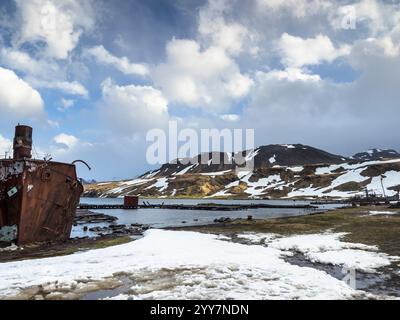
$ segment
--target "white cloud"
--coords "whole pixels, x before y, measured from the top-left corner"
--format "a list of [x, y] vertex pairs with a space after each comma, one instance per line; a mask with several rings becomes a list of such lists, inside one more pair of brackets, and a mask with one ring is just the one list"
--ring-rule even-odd
[[61, 111], [65, 111], [69, 109], [74, 106], [75, 102], [75, 101], [70, 99], [66, 99], [62, 98], [60, 104], [61, 102], [61, 107], [58, 109]]
[[81, 96], [85, 98], [89, 98], [89, 93], [87, 89], [80, 83], [76, 81], [69, 82], [67, 81], [52, 81], [42, 80], [36, 79], [32, 77], [27, 77], [26, 80], [28, 82], [33, 86], [37, 88], [55, 89], [71, 95]]
[[298, 142], [329, 149], [335, 152], [350, 154], [355, 151], [372, 146], [385, 144], [394, 146], [398, 145], [396, 138], [397, 134], [398, 104], [400, 97], [398, 86], [400, 82], [400, 60], [397, 52], [390, 44], [386, 46], [376, 39], [369, 39], [354, 42], [350, 54], [345, 58], [351, 68], [357, 71], [357, 76], [352, 82], [336, 82], [327, 78], [322, 79], [317, 75], [308, 74], [306, 69], [298, 69], [275, 70], [267, 72], [257, 72], [248, 107], [245, 108], [241, 121], [246, 126], [253, 126], [257, 133], [258, 144], [265, 143], [265, 137], [278, 143], [292, 141], [295, 136]]
[[296, 18], [306, 18], [307, 16], [314, 15], [324, 10], [329, 9], [333, 4], [333, 2], [328, 0], [256, 0], [259, 10], [270, 11], [272, 10], [274, 14], [279, 14], [279, 11], [286, 11]]
[[348, 55], [350, 52], [350, 46], [344, 45], [339, 48], [335, 48], [330, 39], [330, 38], [324, 35], [318, 35], [314, 38], [310, 38], [304, 39], [300, 37], [297, 37], [284, 33], [279, 40], [278, 45], [282, 58], [282, 63], [287, 66], [294, 67], [301, 67], [307, 65], [317, 65], [323, 62], [331, 62], [342, 56]]
[[39, 117], [44, 115], [44, 103], [39, 93], [23, 80], [18, 77], [13, 71], [0, 67], [0, 109], [2, 113], [2, 118], [7, 117], [7, 114], [19, 117]]
[[38, 60], [34, 59], [29, 55], [22, 51], [11, 48], [2, 48], [0, 51], [0, 61], [6, 66], [12, 69], [17, 70], [29, 74], [42, 77], [56, 77], [61, 72], [58, 64], [51, 62], [43, 60]]
[[16, 0], [18, 11], [20, 15], [20, 29], [15, 38], [15, 42], [17, 46], [21, 46], [25, 43], [37, 44], [39, 42], [44, 42], [46, 46], [44, 52], [45, 56], [61, 59], [67, 59], [72, 50], [76, 47], [83, 32], [92, 28], [94, 23], [92, 10], [90, 1], [64, 0], [33, 0], [29, 1], [23, 0]]
[[63, 80], [65, 77], [65, 70], [60, 67], [57, 63], [43, 59], [35, 59], [26, 53], [22, 51], [11, 48], [2, 48], [0, 51], [0, 61], [9, 68], [20, 71], [26, 75], [24, 79], [28, 83], [35, 88], [42, 88], [58, 90], [68, 94], [82, 96], [87, 98], [89, 94], [86, 88], [80, 83], [76, 81], [71, 82]]
[[221, 119], [228, 122], [236, 122], [240, 120], [240, 116], [236, 114], [223, 114], [225, 115], [221, 115], [220, 118]]
[[257, 38], [256, 34], [243, 25], [237, 22], [233, 22], [227, 23], [223, 13], [229, 10], [230, 3], [225, 0], [213, 0], [200, 10], [199, 15], [199, 22], [198, 31], [201, 39], [213, 46], [225, 49], [229, 54], [236, 55], [242, 53], [243, 51], [247, 51], [253, 55], [257, 54], [258, 50], [256, 43]]
[[191, 40], [176, 40], [174, 39], [167, 44], [167, 62], [156, 67], [153, 72], [153, 78], [156, 85], [160, 87], [169, 99], [175, 102], [184, 104], [191, 107], [201, 107], [211, 112], [217, 112], [228, 110], [232, 103], [246, 96], [252, 84], [250, 77], [242, 74], [234, 60], [229, 57], [224, 49], [219, 47], [210, 47], [202, 51], [198, 42]]
[[5, 153], [10, 151], [12, 146], [12, 141], [4, 137], [0, 134], [0, 157], [2, 157], [6, 154]]
[[59, 122], [58, 122], [54, 120], [49, 119], [48, 121], [47, 119], [47, 123], [50, 127], [55, 128], [59, 128], [60, 125]]
[[273, 70], [266, 73], [259, 73], [264, 75], [265, 79], [276, 80], [286, 80], [290, 82], [299, 81], [320, 81], [321, 79], [319, 75], [314, 74], [310, 74], [304, 70], [303, 69], [295, 68], [287, 68], [284, 70]]
[[58, 149], [65, 150], [67, 150], [72, 149], [78, 145], [79, 141], [80, 140], [76, 137], [72, 135], [64, 134], [66, 133], [61, 133], [53, 138], [53, 142], [57, 144]]
[[128, 135], [141, 132], [153, 128], [164, 127], [169, 118], [168, 111], [168, 101], [160, 91], [148, 86], [139, 86], [133, 85], [119, 86], [112, 82], [110, 78], [102, 83], [102, 100], [100, 106], [100, 111], [101, 115], [108, 126], [113, 128], [118, 131], [128, 134]]
[[106, 65], [110, 65], [112, 66], [121, 72], [127, 75], [141, 75], [143, 76], [149, 73], [148, 67], [142, 64], [137, 64], [131, 63], [127, 57], [119, 58], [113, 55], [102, 46], [96, 46], [86, 50], [86, 54], [95, 58], [98, 63]]

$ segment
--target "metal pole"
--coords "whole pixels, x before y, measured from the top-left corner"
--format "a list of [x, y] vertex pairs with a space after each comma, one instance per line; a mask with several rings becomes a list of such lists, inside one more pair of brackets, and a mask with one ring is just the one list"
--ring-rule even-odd
[[383, 181], [383, 179], [386, 177], [383, 175], [381, 175], [381, 184], [384, 197], [386, 200], [386, 195], [384, 186]]

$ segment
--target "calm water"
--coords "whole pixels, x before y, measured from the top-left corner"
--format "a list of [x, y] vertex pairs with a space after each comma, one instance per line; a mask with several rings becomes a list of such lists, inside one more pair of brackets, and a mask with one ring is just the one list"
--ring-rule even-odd
[[[214, 211], [194, 210], [149, 209], [125, 210], [118, 209], [112, 210], [93, 210], [96, 212], [103, 213], [114, 216], [118, 218], [117, 224], [147, 224], [155, 228], [163, 228], [168, 227], [201, 225], [214, 223], [215, 218], [228, 217], [232, 219], [239, 218], [245, 219], [250, 215], [256, 219], [285, 217], [303, 215], [313, 213], [317, 209], [275, 209], [264, 208], [260, 209], [253, 209], [237, 211], [218, 212]], [[253, 203], [290, 205], [295, 204], [300, 205], [309, 204], [309, 201], [277, 200], [226, 200], [204, 199], [144, 199], [139, 203], [148, 202], [151, 204], [192, 204], [207, 203], [230, 204], [249, 204]], [[90, 198], [82, 198], [80, 203], [91, 204], [123, 204], [123, 199], [119, 198], [110, 199]], [[82, 236], [82, 225], [74, 228], [72, 236]], [[334, 208], [336, 205], [327, 205], [323, 206], [319, 206], [318, 211], [322, 211]], [[87, 236], [92, 236], [86, 233]]]

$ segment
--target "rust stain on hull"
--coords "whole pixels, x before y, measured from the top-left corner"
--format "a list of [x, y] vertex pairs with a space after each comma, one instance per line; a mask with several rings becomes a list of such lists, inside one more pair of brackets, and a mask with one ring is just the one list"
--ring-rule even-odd
[[20, 245], [35, 242], [40, 242], [69, 239], [76, 210], [83, 188], [77, 177], [75, 165], [71, 164], [28, 159], [26, 151], [26, 145], [23, 143], [24, 158], [15, 160], [15, 144], [14, 148], [14, 159], [8, 159], [0, 160], [0, 230], [7, 230], [16, 231], [16, 234], [7, 235], [3, 232], [3, 240], [13, 240]]

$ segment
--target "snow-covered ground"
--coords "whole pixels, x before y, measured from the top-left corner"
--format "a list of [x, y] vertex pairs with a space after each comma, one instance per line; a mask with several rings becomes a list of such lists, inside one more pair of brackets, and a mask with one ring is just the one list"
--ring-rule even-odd
[[368, 213], [367, 216], [374, 216], [385, 215], [383, 216], [396, 215], [400, 213], [396, 211], [395, 211], [369, 211], [369, 215]]
[[362, 291], [354, 290], [345, 283], [317, 269], [290, 264], [284, 260], [292, 251], [301, 251], [310, 259], [324, 263], [352, 266], [363, 270], [374, 271], [379, 267], [390, 264], [396, 258], [377, 252], [377, 248], [340, 241], [343, 234], [320, 234], [289, 237], [267, 234], [244, 234], [238, 236], [250, 240], [249, 245], [231, 242], [227, 237], [200, 233], [157, 230], [149, 230], [142, 239], [129, 243], [108, 248], [76, 253], [68, 256], [4, 263], [0, 264], [0, 297], [15, 296], [28, 287], [41, 285], [45, 287], [62, 288], [63, 292], [81, 289], [85, 282], [109, 279], [123, 273], [133, 280], [129, 291], [112, 298], [124, 299], [128, 298], [141, 299], [347, 299], [372, 297]]

